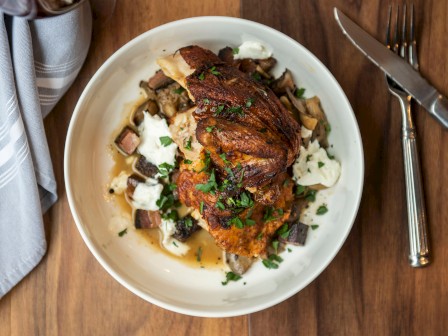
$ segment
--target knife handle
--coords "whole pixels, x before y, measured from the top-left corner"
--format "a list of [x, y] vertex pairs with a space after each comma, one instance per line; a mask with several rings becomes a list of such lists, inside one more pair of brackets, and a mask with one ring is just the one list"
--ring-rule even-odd
[[404, 106], [402, 137], [405, 177], [408, 220], [410, 252], [409, 253], [409, 262], [412, 267], [422, 267], [430, 264], [429, 252], [427, 222], [423, 189], [420, 165], [418, 153], [416, 131], [412, 119], [410, 97], [403, 102], [402, 109]]
[[430, 114], [446, 128], [448, 128], [448, 99], [441, 95], [437, 93], [436, 92], [436, 96], [433, 101], [429, 110]]

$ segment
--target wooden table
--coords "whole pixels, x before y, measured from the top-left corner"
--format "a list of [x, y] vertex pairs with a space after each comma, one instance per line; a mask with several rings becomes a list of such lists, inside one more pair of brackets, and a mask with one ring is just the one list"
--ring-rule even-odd
[[[433, 264], [425, 269], [414, 269], [408, 266], [407, 257], [408, 244], [403, 171], [400, 136], [400, 115], [398, 102], [389, 95], [382, 73], [354, 48], [342, 34], [333, 17], [332, 9], [336, 5], [379, 39], [383, 39], [388, 1], [296, 0], [285, 1], [223, 0], [154, 1], [148, 0], [118, 1], [112, 18], [101, 25], [96, 25], [88, 58], [77, 80], [45, 122], [59, 188], [60, 201], [44, 216], [49, 246], [47, 254], [36, 269], [0, 301], [0, 334], [27, 335], [315, 335], [443, 335], [448, 327], [448, 194], [444, 189], [448, 184], [448, 151], [442, 146], [448, 143], [448, 135], [423, 109], [416, 107], [415, 114], [421, 150], [421, 159], [433, 255]], [[166, 22], [199, 15], [222, 15], [240, 17], [264, 23], [281, 31], [295, 39], [311, 51], [329, 68], [341, 85], [354, 109], [361, 131], [365, 154], [365, 181], [363, 198], [356, 222], [345, 244], [329, 267], [311, 284], [290, 299], [267, 310], [241, 317], [221, 319], [196, 318], [173, 313], [149, 304], [122, 287], [99, 265], [82, 240], [75, 226], [68, 206], [63, 177], [63, 156], [65, 137], [74, 106], [86, 84], [99, 67], [114, 51], [139, 34]], [[448, 36], [447, 31], [448, 1], [421, 0], [416, 2], [421, 71], [437, 88], [448, 94], [448, 78], [446, 74]]]

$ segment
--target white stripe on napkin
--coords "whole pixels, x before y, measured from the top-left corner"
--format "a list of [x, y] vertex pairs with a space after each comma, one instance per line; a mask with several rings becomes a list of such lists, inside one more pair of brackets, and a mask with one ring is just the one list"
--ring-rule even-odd
[[15, 144], [22, 136], [24, 132], [24, 127], [21, 116], [19, 117], [10, 129], [9, 133], [10, 139], [9, 143], [1, 149], [0, 150], [0, 167], [4, 165], [14, 154], [15, 148], [14, 149]]
[[36, 82], [38, 87], [47, 88], [60, 89], [64, 87], [75, 79], [78, 73], [79, 68], [77, 68], [77, 69], [68, 75], [64, 77], [60, 78], [52, 77], [54, 78], [48, 78], [36, 77]]

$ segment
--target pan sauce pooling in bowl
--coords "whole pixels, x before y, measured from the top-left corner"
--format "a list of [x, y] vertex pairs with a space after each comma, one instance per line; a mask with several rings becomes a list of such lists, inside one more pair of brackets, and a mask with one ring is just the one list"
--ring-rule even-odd
[[[137, 231], [159, 235], [161, 248], [183, 259], [187, 255], [194, 256], [199, 266], [206, 256], [222, 249], [224, 254], [223, 260], [230, 269], [226, 280], [236, 280], [259, 258], [267, 268], [278, 268], [283, 258], [279, 256], [287, 244], [304, 245], [310, 221], [302, 216], [309, 203], [314, 203], [316, 217], [329, 211], [324, 203], [317, 204], [316, 195], [319, 189], [331, 187], [338, 180], [341, 170], [340, 163], [327, 153], [330, 126], [317, 97], [304, 99], [304, 89], [297, 88], [288, 69], [275, 80], [270, 73], [276, 62], [265, 46], [247, 42], [238, 48], [223, 48], [218, 55], [196, 46], [182, 48], [173, 55], [157, 60], [162, 70], [140, 85], [147, 99], [131, 112], [129, 124], [116, 136], [115, 142], [127, 167], [123, 172], [116, 170], [109, 189], [117, 198], [124, 197], [132, 207], [134, 225]], [[238, 53], [247, 50], [253, 58], [240, 58]], [[255, 58], [257, 50], [261, 50], [263, 57]], [[214, 264], [221, 264], [217, 256]], [[205, 240], [197, 242], [198, 235]]]

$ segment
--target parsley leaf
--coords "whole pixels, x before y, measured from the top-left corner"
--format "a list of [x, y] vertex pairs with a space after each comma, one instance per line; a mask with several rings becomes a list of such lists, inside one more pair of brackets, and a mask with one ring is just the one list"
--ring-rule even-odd
[[202, 253], [202, 248], [203, 247], [199, 246], [196, 253], [196, 258], [197, 262], [200, 262], [201, 261]]
[[180, 94], [186, 90], [182, 87], [178, 87], [180, 88], [173, 90], [174, 93], [179, 94]]
[[159, 174], [163, 177], [168, 177], [169, 173], [174, 169], [174, 166], [169, 164], [165, 162], [158, 166], [158, 170]]
[[315, 230], [319, 228], [319, 225], [312, 224], [311, 227], [312, 230]]
[[210, 72], [214, 75], [217, 76], [221, 74], [221, 73], [216, 70], [216, 66], [214, 66], [210, 68]]
[[216, 126], [208, 126], [207, 128], [206, 126], [206, 131], [210, 133], [211, 132], [212, 132], [215, 127]]
[[244, 105], [248, 108], [251, 107], [254, 102], [254, 99], [252, 98], [250, 98], [246, 100], [246, 104]]
[[300, 88], [296, 89], [294, 94], [297, 98], [302, 99], [300, 98], [304, 98], [304, 94], [306, 90], [305, 88]]
[[127, 235], [127, 228], [125, 228], [125, 229], [119, 232], [118, 231], [118, 236], [121, 237], [123, 237], [126, 233]]
[[163, 136], [159, 138], [161, 143], [164, 147], [166, 147], [173, 143], [173, 140], [168, 136]]
[[324, 166], [325, 164], [323, 162], [319, 161], [318, 164], [318, 168], [320, 168]]
[[233, 55], [235, 55], [239, 53], [239, 48], [237, 47], [235, 48], [233, 48], [232, 51]]
[[221, 282], [223, 286], [228, 284], [231, 281], [237, 281], [241, 279], [242, 277], [240, 275], [236, 274], [233, 272], [227, 272], [226, 275], [226, 280], [222, 282]]
[[230, 107], [228, 108], [228, 112], [237, 114], [241, 116], [244, 116], [244, 112], [241, 106], [237, 106], [235, 107]]
[[230, 221], [229, 223], [232, 224], [239, 229], [243, 229], [244, 227], [244, 225], [242, 221], [239, 217], [233, 217]]
[[200, 214], [203, 214], [204, 203], [205, 202], [201, 201], [200, 206]]
[[223, 105], [218, 105], [218, 108], [217, 106], [215, 113], [214, 111], [214, 116], [217, 116], [218, 115], [224, 110], [225, 106]]
[[195, 187], [196, 189], [201, 191], [205, 193], [214, 193], [214, 189], [215, 191], [218, 187], [217, 183], [216, 182], [215, 173], [213, 169], [210, 176], [210, 177], [207, 183], [203, 184], [197, 184]]
[[184, 148], [188, 150], [192, 150], [191, 145], [192, 140], [192, 136], [191, 135], [187, 141], [186, 142], [184, 138]]
[[186, 164], [191, 164], [193, 161], [186, 159], [185, 159], [182, 161]]
[[326, 205], [324, 204], [320, 206], [319, 207], [316, 212], [317, 215], [322, 215], [328, 212], [328, 209]]
[[205, 76], [206, 75], [202, 72], [198, 77], [199, 80], [204, 80]]

